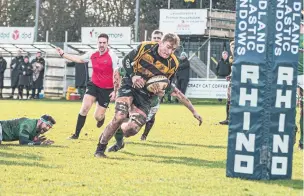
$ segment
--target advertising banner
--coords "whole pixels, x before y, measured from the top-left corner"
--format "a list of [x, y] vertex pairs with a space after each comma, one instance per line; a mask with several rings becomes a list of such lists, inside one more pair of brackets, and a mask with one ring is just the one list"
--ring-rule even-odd
[[32, 44], [34, 41], [34, 27], [0, 27], [0, 43], [20, 44]]
[[131, 42], [131, 27], [82, 27], [81, 32], [81, 39], [83, 44], [97, 44], [98, 36], [102, 33], [106, 33], [109, 37], [109, 44], [130, 44]]
[[293, 145], [295, 130], [296, 93], [297, 79], [298, 51], [300, 23], [301, 0], [261, 0], [257, 1], [239, 0], [237, 2], [234, 61], [232, 75], [231, 107], [230, 109], [226, 175], [229, 177], [236, 177], [259, 180], [280, 179], [290, 179], [292, 174], [292, 163]]
[[207, 9], [160, 9], [160, 14], [159, 29], [164, 32], [171, 32], [175, 33], [179, 35], [204, 35], [207, 27]]
[[193, 78], [190, 78], [190, 80], [188, 84], [186, 92], [186, 96], [189, 98], [203, 98], [226, 99], [227, 97], [227, 91], [228, 85], [229, 83], [225, 80], [205, 80]]

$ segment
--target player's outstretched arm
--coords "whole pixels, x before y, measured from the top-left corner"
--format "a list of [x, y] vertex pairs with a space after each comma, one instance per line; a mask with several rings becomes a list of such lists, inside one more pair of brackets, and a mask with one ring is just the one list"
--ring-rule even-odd
[[110, 95], [110, 101], [114, 101], [116, 99], [118, 88], [119, 90], [121, 78], [119, 70], [119, 68], [116, 68], [114, 71], [113, 76], [113, 80], [114, 90]]
[[83, 60], [82, 56], [76, 55], [72, 55], [64, 52], [61, 48], [57, 47], [56, 50], [59, 55], [64, 58], [71, 61], [78, 63], [84, 63], [87, 61]]
[[32, 129], [28, 126], [29, 125], [23, 124], [20, 126], [19, 137], [19, 144], [24, 145], [50, 145], [54, 143], [54, 141], [50, 140], [46, 140], [42, 141], [38, 140], [38, 141], [34, 139], [35, 140], [30, 140], [30, 131], [28, 130]]
[[29, 132], [25, 129], [24, 129], [20, 132], [19, 139], [19, 144], [22, 145], [41, 145], [42, 142], [38, 141], [33, 141], [29, 139]]
[[170, 87], [174, 89], [173, 90], [171, 94], [171, 96], [176, 97], [179, 101], [180, 102], [190, 110], [193, 115], [199, 122], [199, 127], [202, 123], [202, 117], [198, 114], [194, 108], [194, 107], [191, 102], [180, 90], [175, 87]]
[[117, 68], [114, 70], [113, 77], [114, 91], [117, 92], [119, 87], [120, 87], [121, 78], [119, 70], [119, 68]]

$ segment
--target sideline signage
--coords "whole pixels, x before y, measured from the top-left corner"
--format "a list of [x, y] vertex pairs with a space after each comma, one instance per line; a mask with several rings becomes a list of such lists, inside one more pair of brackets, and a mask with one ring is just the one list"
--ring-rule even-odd
[[81, 39], [83, 44], [97, 44], [98, 36], [102, 33], [106, 33], [109, 37], [109, 44], [130, 44], [131, 42], [131, 27], [82, 27], [81, 30]]
[[296, 98], [297, 78], [298, 54], [301, 11], [301, 0], [259, 0], [255, 1], [241, 0], [237, 0], [237, 4], [234, 60], [232, 74], [231, 106], [230, 111], [226, 176], [258, 180], [281, 179], [291, 179], [292, 173], [292, 167], [293, 145], [295, 133]]
[[0, 43], [4, 43], [21, 44], [32, 44], [34, 41], [34, 27], [0, 27]]
[[204, 35], [207, 27], [207, 9], [160, 9], [159, 29], [164, 32], [173, 32], [179, 35]]
[[227, 97], [227, 90], [229, 82], [225, 80], [207, 80], [192, 78], [190, 78], [187, 88], [186, 93], [185, 93], [188, 98], [207, 98], [222, 99], [226, 99]]

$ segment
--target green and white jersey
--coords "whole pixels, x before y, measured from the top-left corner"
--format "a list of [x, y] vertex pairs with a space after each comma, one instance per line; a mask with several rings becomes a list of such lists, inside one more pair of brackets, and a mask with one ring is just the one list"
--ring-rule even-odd
[[17, 119], [1, 121], [0, 122], [2, 129], [2, 141], [19, 141], [20, 144], [33, 145], [40, 145], [40, 142], [33, 142], [34, 138], [34, 137], [39, 135], [39, 133], [37, 133], [37, 125], [38, 119], [18, 118], [20, 119]]
[[125, 77], [126, 76], [126, 72], [124, 68], [123, 67], [119, 67], [118, 70], [119, 73], [121, 77]]

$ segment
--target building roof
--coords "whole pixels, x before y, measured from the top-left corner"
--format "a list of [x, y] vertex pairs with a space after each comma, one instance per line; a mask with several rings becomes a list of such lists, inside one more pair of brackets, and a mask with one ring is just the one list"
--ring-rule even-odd
[[56, 46], [50, 43], [46, 42], [35, 42], [37, 43], [29, 44], [0, 44], [0, 52], [2, 55], [3, 56], [15, 56], [18, 52], [20, 50], [23, 52], [21, 53], [26, 53], [31, 54], [39, 52], [39, 51], [43, 53], [54, 53], [54, 48], [55, 50]]

